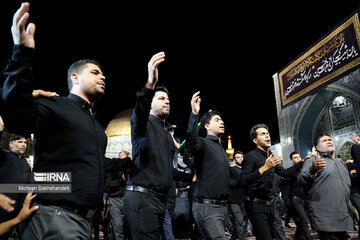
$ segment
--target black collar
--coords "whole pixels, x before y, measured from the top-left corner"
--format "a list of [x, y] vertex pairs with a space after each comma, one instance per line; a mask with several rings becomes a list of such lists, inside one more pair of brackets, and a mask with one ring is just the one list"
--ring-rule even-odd
[[67, 97], [76, 103], [84, 109], [90, 112], [91, 106], [86, 100], [74, 94], [70, 93]]
[[24, 159], [25, 158], [23, 153], [19, 158], [18, 154], [14, 153], [16, 152], [9, 151], [10, 154], [12, 154], [18, 158]]
[[[254, 149], [259, 153], [265, 156], [266, 158], [267, 156], [267, 152], [266, 152], [261, 149], [257, 147]], [[271, 153], [271, 151], [269, 150], [270, 155]]]
[[164, 126], [165, 128], [167, 125], [167, 124], [165, 120], [162, 120], [156, 116], [152, 114], [150, 114], [149, 117], [149, 119], [153, 120], [160, 125]]
[[219, 137], [217, 137], [213, 135], [206, 135], [206, 138], [214, 141], [220, 144], [220, 142], [218, 138]]

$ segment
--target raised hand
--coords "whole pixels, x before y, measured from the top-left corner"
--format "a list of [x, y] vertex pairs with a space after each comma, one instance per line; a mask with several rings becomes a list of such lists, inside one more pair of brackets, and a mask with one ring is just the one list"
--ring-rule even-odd
[[165, 54], [164, 52], [160, 52], [156, 54], [152, 56], [152, 57], [148, 64], [148, 80], [146, 86], [146, 87], [150, 89], [154, 89], [158, 80], [158, 65], [165, 60]]
[[4, 124], [2, 117], [0, 115], [0, 131], [3, 131], [5, 127]]
[[31, 48], [35, 48], [34, 33], [35, 35], [35, 24], [31, 23], [28, 24], [27, 29], [25, 26], [29, 17], [29, 13], [28, 13], [30, 6], [31, 5], [27, 2], [21, 4], [21, 6], [14, 15], [11, 30], [14, 43], [15, 44], [20, 45]]
[[353, 133], [352, 136], [353, 141], [358, 145], [360, 145], [360, 137], [355, 133]]
[[263, 166], [259, 168], [260, 175], [262, 175], [266, 172], [272, 169], [277, 165], [280, 164], [283, 159], [281, 156], [274, 156], [270, 155], [266, 160], [264, 165]]
[[200, 91], [197, 92], [192, 96], [191, 103], [192, 112], [196, 115], [199, 113], [200, 109], [201, 98], [200, 97]]

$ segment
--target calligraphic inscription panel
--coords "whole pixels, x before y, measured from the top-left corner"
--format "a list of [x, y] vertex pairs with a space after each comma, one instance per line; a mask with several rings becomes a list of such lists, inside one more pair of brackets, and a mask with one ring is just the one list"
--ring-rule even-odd
[[321, 87], [329, 84], [348, 71], [354, 68], [360, 64], [360, 34], [359, 19], [358, 12], [346, 20], [338, 27], [328, 35], [319, 40], [317, 43], [298, 58], [282, 70], [279, 74], [280, 93], [283, 108], [306, 96]]

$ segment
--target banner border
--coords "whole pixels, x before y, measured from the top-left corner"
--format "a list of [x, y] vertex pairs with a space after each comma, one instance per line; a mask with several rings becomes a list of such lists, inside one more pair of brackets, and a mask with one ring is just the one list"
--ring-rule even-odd
[[291, 69], [317, 50], [319, 49], [327, 43], [334, 37], [339, 33], [348, 27], [352, 24], [354, 25], [355, 35], [359, 49], [360, 47], [360, 26], [358, 13], [357, 11], [354, 15], [319, 42], [290, 64], [278, 74], [279, 76], [280, 91], [281, 99], [281, 103], [282, 109], [288, 105], [293, 102], [297, 99], [310, 92], [321, 85], [338, 76], [352, 68], [360, 64], [360, 57], [354, 60], [333, 72], [326, 76], [320, 79], [314, 83], [298, 92], [289, 98], [285, 98], [284, 94], [283, 83], [283, 75], [287, 73]]

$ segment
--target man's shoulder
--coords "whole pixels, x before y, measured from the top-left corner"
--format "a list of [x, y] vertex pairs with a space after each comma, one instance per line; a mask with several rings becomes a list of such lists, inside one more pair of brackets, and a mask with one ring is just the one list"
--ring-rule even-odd
[[34, 99], [35, 102], [48, 103], [55, 102], [53, 103], [58, 102], [63, 102], [68, 101], [70, 100], [66, 97], [59, 96], [55, 96], [49, 97], [41, 96]]
[[249, 165], [259, 165], [263, 164], [266, 159], [266, 156], [261, 152], [260, 151], [262, 150], [255, 149], [245, 154], [244, 163], [244, 164]]
[[34, 100], [34, 103], [37, 105], [41, 105], [45, 106], [50, 107], [54, 106], [57, 107], [62, 104], [68, 104], [72, 102], [70, 98], [58, 96], [54, 96], [52, 97], [39, 97]]
[[249, 157], [252, 158], [254, 157], [257, 158], [260, 156], [263, 156], [259, 151], [258, 149], [254, 149], [249, 152], [245, 154], [245, 159], [246, 157], [249, 158]]
[[234, 165], [235, 166], [229, 166], [229, 171], [236, 172], [237, 173], [242, 171], [242, 168], [240, 168]]

